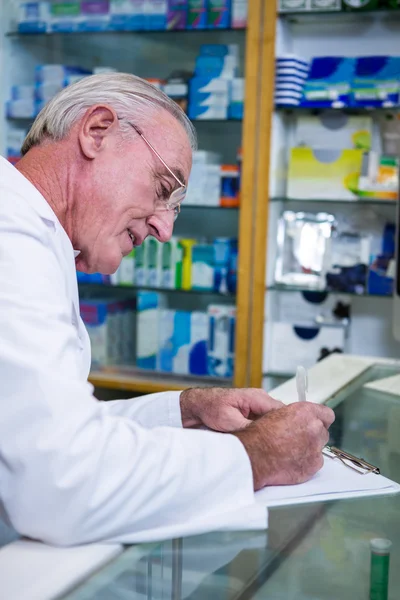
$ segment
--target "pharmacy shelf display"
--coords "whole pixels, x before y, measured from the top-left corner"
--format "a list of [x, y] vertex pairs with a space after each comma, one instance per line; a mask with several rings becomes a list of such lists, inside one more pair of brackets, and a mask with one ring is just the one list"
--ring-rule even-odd
[[[132, 72], [148, 79], [177, 101], [196, 124], [200, 150], [194, 155], [193, 182], [176, 227], [176, 239], [185, 241], [193, 260], [181, 264], [152, 262], [149, 257], [162, 257], [161, 248], [151, 248], [146, 259], [147, 270], [140, 280], [140, 259], [129, 257], [111, 282], [85, 281], [80, 284], [83, 314], [89, 329], [94, 328], [92, 340], [93, 356], [92, 383], [99, 387], [130, 390], [141, 393], [199, 385], [248, 385], [252, 331], [249, 320], [253, 301], [255, 241], [251, 234], [265, 196], [254, 176], [259, 171], [264, 149], [268, 144], [268, 129], [260, 121], [266, 111], [259, 106], [260, 79], [254, 75], [272, 70], [272, 62], [260, 63], [261, 51], [265, 50], [265, 6], [258, 0], [249, 6], [247, 28], [243, 20], [247, 4], [244, 0], [232, 0], [213, 21], [210, 9], [213, 3], [205, 2], [199, 23], [190, 12], [193, 2], [183, 3], [187, 27], [178, 24], [176, 30], [165, 30], [170, 14], [155, 23], [156, 16], [143, 16], [142, 25], [110, 24], [111, 13], [62, 15], [60, 3], [37, 2], [31, 3], [8, 0], [0, 5], [1, 40], [0, 53], [2, 84], [0, 142], [1, 150], [14, 164], [19, 158], [19, 150], [29, 124], [40, 109], [60, 88], [92, 73], [111, 71]], [[179, 355], [179, 332], [185, 331], [185, 346], [198, 345], [199, 352], [188, 366], [188, 358], [181, 359], [175, 372], [166, 350], [170, 340], [147, 355], [136, 352], [145, 333], [159, 343], [159, 334], [148, 327], [149, 315], [173, 331], [174, 352]], [[209, 332], [213, 326], [218, 330], [218, 319], [229, 322], [225, 342], [220, 340], [223, 356], [210, 352]], [[213, 259], [218, 242], [227, 256], [216, 287]], [[111, 8], [118, 2], [67, 3], [75, 10], [91, 4]], [[80, 22], [75, 31], [55, 31], [66, 27], [67, 20]], [[243, 109], [246, 88], [246, 114]], [[236, 275], [240, 283], [236, 293]], [[239, 205], [239, 175], [241, 180]]]
[[[268, 388], [276, 378], [285, 379], [295, 372], [298, 364], [310, 366], [331, 352], [392, 357], [398, 356], [399, 348], [392, 335], [391, 311], [394, 268], [395, 209], [398, 203], [398, 158], [400, 150], [400, 67], [398, 42], [400, 30], [400, 11], [336, 12], [307, 11], [300, 13], [279, 13], [272, 7], [270, 15], [275, 27], [275, 71], [274, 112], [272, 118], [270, 175], [268, 193], [268, 236], [263, 314], [258, 315], [258, 325], [264, 328], [262, 361], [263, 383]], [[379, 48], [379, 57], [373, 56], [372, 47]], [[368, 18], [368, 38], [363, 36]], [[332, 6], [341, 7], [341, 2], [331, 2]]]

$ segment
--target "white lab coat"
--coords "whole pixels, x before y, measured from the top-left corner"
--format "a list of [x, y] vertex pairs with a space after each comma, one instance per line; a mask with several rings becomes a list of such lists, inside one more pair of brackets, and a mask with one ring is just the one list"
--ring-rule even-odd
[[127, 543], [157, 540], [215, 529], [238, 528], [265, 528], [267, 511], [260, 504], [245, 510], [254, 500], [251, 467], [246, 452], [236, 437], [213, 432], [182, 429], [178, 392], [155, 394], [130, 401], [98, 402], [92, 394], [93, 388], [87, 381], [90, 364], [90, 348], [88, 336], [80, 316], [73, 247], [58, 219], [39, 191], [9, 163], [0, 157], [0, 516], [22, 534], [54, 544], [69, 545], [105, 540]]

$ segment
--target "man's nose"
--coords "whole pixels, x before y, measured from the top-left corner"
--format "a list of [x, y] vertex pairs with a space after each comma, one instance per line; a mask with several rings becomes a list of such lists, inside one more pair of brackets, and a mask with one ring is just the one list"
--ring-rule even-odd
[[148, 218], [147, 223], [150, 236], [151, 235], [161, 242], [167, 242], [171, 237], [173, 233], [174, 221], [174, 212], [165, 210], [166, 211], [160, 211], [154, 214]]

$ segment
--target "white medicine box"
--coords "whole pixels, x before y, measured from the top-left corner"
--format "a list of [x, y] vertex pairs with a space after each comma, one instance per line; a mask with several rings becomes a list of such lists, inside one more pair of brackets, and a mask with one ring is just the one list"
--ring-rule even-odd
[[337, 351], [344, 351], [346, 336], [346, 327], [308, 326], [299, 326], [288, 323], [278, 322], [271, 324], [264, 323], [264, 337], [265, 343], [263, 359], [263, 372], [290, 373], [295, 373], [297, 366], [301, 365], [309, 369], [328, 352]]

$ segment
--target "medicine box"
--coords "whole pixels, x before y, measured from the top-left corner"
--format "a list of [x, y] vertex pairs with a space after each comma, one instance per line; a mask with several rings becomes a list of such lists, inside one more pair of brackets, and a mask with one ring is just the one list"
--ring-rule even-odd
[[207, 0], [187, 0], [187, 29], [206, 29], [207, 23]]
[[128, 256], [123, 257], [119, 268], [117, 272], [117, 281], [114, 283], [117, 285], [129, 286], [133, 286], [135, 281], [135, 256], [136, 250], [134, 247], [131, 252]]
[[144, 5], [144, 24], [145, 30], [165, 30], [167, 27], [167, 0], [145, 0]]
[[228, 29], [231, 24], [231, 0], [208, 0], [207, 13], [207, 29]]
[[110, 0], [81, 0], [81, 19], [78, 28], [79, 31], [105, 31], [108, 29], [110, 20]]
[[309, 11], [309, 0], [278, 0], [278, 8], [279, 12], [292, 12]]
[[192, 251], [192, 289], [197, 290], [212, 290], [214, 282], [214, 246], [211, 244], [198, 244], [193, 246]]
[[301, 365], [307, 368], [311, 367], [328, 352], [335, 350], [343, 351], [345, 346], [346, 332], [345, 327], [332, 327], [298, 326], [287, 323], [275, 322], [270, 325], [265, 323], [264, 337], [267, 341], [263, 359], [263, 372], [273, 371], [277, 373], [285, 373], [295, 374], [297, 366]]
[[190, 312], [167, 309], [161, 309], [160, 314], [160, 336], [157, 366], [158, 370], [184, 375], [207, 375], [207, 341], [208, 321], [207, 314], [199, 311]]
[[38, 112], [37, 110], [36, 103], [32, 100], [24, 99], [19, 100], [11, 100], [6, 103], [6, 112], [7, 118], [34, 118]]
[[155, 292], [139, 291], [137, 295], [137, 330], [136, 353], [136, 363], [137, 367], [145, 369], [156, 369], [159, 341], [159, 309], [163, 307], [160, 295]]
[[6, 135], [6, 156], [8, 161], [15, 165], [21, 157], [21, 148], [27, 134], [27, 131], [24, 129], [14, 129], [8, 128]]
[[167, 26], [166, 24], [168, 30], [182, 30], [186, 29], [187, 23], [187, 0], [168, 0], [167, 5]]
[[143, 243], [135, 248], [135, 286], [142, 286], [146, 285], [147, 277], [147, 260], [146, 256], [147, 244]]
[[83, 18], [81, 12], [81, 3], [78, 1], [66, 1], [62, 2], [50, 2], [49, 30], [52, 32], [76, 32], [78, 30]]
[[120, 359], [119, 335], [121, 330], [119, 326], [119, 318], [120, 308], [116, 300], [105, 300], [98, 299], [81, 301], [80, 307], [81, 315], [87, 329], [91, 343], [92, 365], [98, 367], [117, 364]]
[[355, 72], [356, 60], [355, 58], [339, 56], [327, 56], [325, 57], [315, 57], [312, 61], [309, 74], [304, 86], [304, 96], [302, 100], [302, 105], [310, 107], [316, 107], [339, 108], [351, 105], [351, 87]]
[[247, 24], [248, 6], [248, 0], [232, 0], [231, 15], [231, 27], [234, 29], [240, 29], [245, 28]]
[[76, 77], [81, 78], [86, 75], [90, 75], [92, 71], [76, 66], [70, 66], [58, 64], [44, 64], [35, 66], [35, 81], [38, 83], [48, 82], [59, 83], [63, 85], [68, 85], [76, 80]]
[[204, 107], [200, 105], [193, 104], [189, 104], [188, 110], [189, 118], [195, 120], [224, 120], [228, 118], [228, 105]]
[[110, 0], [110, 18], [109, 27], [111, 30], [130, 31], [137, 31], [144, 30], [145, 24], [144, 0]]
[[18, 23], [18, 31], [21, 33], [46, 33], [48, 29], [50, 16], [49, 9], [49, 2], [37, 1], [31, 2], [23, 2], [19, 4]]
[[151, 287], [160, 287], [162, 279], [162, 244], [155, 238], [150, 236], [144, 241], [145, 249], [145, 284]]
[[233, 55], [217, 56], [200, 55], [196, 58], [195, 69], [195, 76], [200, 77], [211, 77], [216, 78], [231, 79], [237, 75], [238, 62], [237, 57]]
[[301, 115], [296, 120], [296, 124], [294, 140], [294, 146], [301, 146], [310, 147], [314, 149], [330, 147], [332, 150], [355, 149], [369, 150], [371, 147], [373, 122], [371, 117], [367, 116], [352, 116], [341, 113], [335, 113], [332, 111], [324, 111], [320, 115], [314, 116]]
[[231, 83], [229, 80], [217, 77], [205, 77], [201, 76], [192, 78], [189, 83], [189, 94], [190, 100], [196, 100], [196, 95], [201, 94], [217, 93], [229, 95], [231, 87]]
[[281, 322], [300, 325], [314, 326], [322, 321], [334, 322], [349, 318], [351, 307], [351, 299], [349, 296], [324, 292], [307, 291], [305, 292], [283, 292], [279, 293], [279, 302], [276, 306], [277, 310], [275, 317], [276, 322]]
[[32, 85], [13, 85], [11, 87], [10, 100], [22, 100], [35, 101], [35, 87]]
[[366, 56], [357, 58], [355, 67], [355, 71], [352, 88], [352, 99], [354, 106], [371, 107], [388, 107], [397, 106], [400, 100], [399, 87], [400, 65], [400, 57], [394, 56]]
[[234, 361], [235, 331], [235, 325], [236, 307], [227, 305], [210, 305], [208, 309], [208, 372], [210, 376], [225, 377], [233, 377]]
[[167, 289], [181, 289], [182, 285], [182, 264], [183, 252], [182, 247], [178, 238], [173, 237], [162, 245], [162, 262], [161, 269], [162, 267], [161, 280], [161, 287]]
[[310, 0], [310, 11], [328, 11], [330, 10], [335, 11], [340, 11], [342, 8], [342, 0]]
[[341, 151], [326, 149], [314, 149], [305, 147], [291, 149], [289, 162], [287, 195], [292, 198], [301, 199], [321, 199], [352, 200], [357, 198], [358, 182], [362, 166], [363, 156], [363, 150], [347, 149]]

